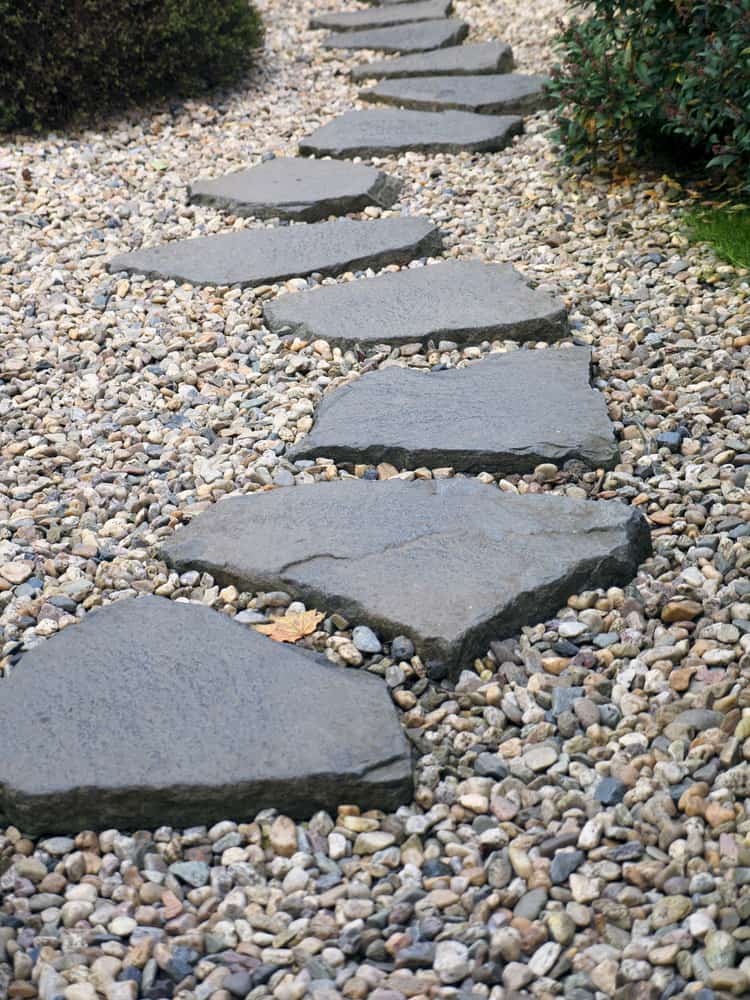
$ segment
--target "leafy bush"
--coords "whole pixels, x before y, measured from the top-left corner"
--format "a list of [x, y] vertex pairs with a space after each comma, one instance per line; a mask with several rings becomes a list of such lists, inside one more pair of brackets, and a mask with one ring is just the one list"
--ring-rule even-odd
[[558, 41], [561, 64], [554, 72], [553, 90], [559, 100], [558, 133], [573, 161], [600, 154], [628, 157], [669, 145], [679, 159], [686, 153], [698, 155], [710, 167], [739, 178], [744, 186], [750, 187], [750, 0], [591, 0], [573, 2], [593, 12], [587, 19], [576, 18], [564, 29]]
[[57, 125], [80, 113], [89, 114], [124, 106], [129, 102], [178, 94], [183, 96], [234, 82], [247, 70], [261, 38], [260, 16], [247, 0], [40, 0], [0, 0], [0, 130]]

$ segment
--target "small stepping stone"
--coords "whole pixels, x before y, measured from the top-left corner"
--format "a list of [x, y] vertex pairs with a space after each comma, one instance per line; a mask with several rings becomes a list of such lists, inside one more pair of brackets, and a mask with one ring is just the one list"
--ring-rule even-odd
[[532, 113], [549, 105], [548, 85], [549, 78], [537, 75], [507, 73], [498, 75], [468, 76], [433, 76], [383, 81], [371, 90], [362, 91], [359, 96], [366, 101], [396, 105], [422, 111], [440, 111], [452, 109], [487, 114], [523, 114]]
[[468, 25], [460, 20], [450, 19], [440, 19], [376, 29], [342, 32], [330, 35], [321, 44], [326, 49], [369, 49], [395, 53], [418, 53], [460, 44], [468, 33]]
[[175, 570], [209, 572], [224, 585], [232, 584], [245, 591], [281, 589], [330, 613], [339, 612], [350, 621], [372, 626], [383, 639], [401, 635], [411, 638], [423, 660], [438, 659], [455, 675], [488, 649], [490, 640], [514, 634], [523, 626], [547, 619], [578, 591], [624, 584], [632, 579], [639, 563], [651, 550], [647, 523], [638, 510], [616, 501], [584, 501], [550, 495], [515, 495], [471, 479], [457, 479], [407, 482], [399, 479], [377, 482], [353, 479], [291, 487], [221, 501], [199, 516], [162, 547], [162, 555]]
[[368, 111], [350, 111], [317, 129], [299, 144], [299, 150], [303, 155], [330, 156], [337, 158], [360, 156], [365, 158], [399, 154], [411, 151], [428, 153], [489, 152], [498, 151], [506, 147], [513, 137], [523, 131], [523, 121], [521, 117], [479, 115], [461, 111], [429, 112], [384, 109]]
[[392, 263], [405, 263], [416, 257], [435, 255], [443, 248], [439, 230], [427, 220], [416, 217], [395, 217], [371, 221], [341, 220], [308, 225], [264, 229], [250, 229], [223, 234], [177, 241], [118, 256], [107, 264], [109, 272], [123, 271], [195, 284], [252, 286], [273, 283], [316, 272], [333, 276], [348, 270], [382, 267]]
[[336, 215], [358, 212], [369, 206], [391, 207], [397, 199], [402, 186], [399, 180], [366, 165], [295, 158], [279, 158], [267, 161], [247, 170], [238, 171], [215, 179], [199, 179], [189, 186], [189, 201], [231, 211], [236, 215], [313, 222]]
[[479, 261], [451, 261], [281, 296], [263, 307], [265, 323], [273, 333], [292, 333], [306, 339], [325, 339], [330, 343], [346, 346], [384, 343], [394, 345], [445, 339], [461, 344], [480, 343], [484, 340], [555, 341], [567, 335], [567, 316], [563, 302], [543, 292], [531, 289], [511, 265], [483, 263]]
[[332, 667], [315, 655], [279, 644], [205, 607], [151, 596], [119, 601], [97, 611], [27, 653], [4, 684], [0, 706], [0, 811], [4, 820], [28, 832], [113, 828], [151, 829], [164, 824], [182, 827], [230, 818], [246, 819], [271, 806], [288, 815], [306, 817], [321, 808], [334, 813], [338, 804], [356, 802], [367, 808], [389, 809], [409, 800], [411, 788], [410, 752], [384, 683], [364, 673]]
[[443, 18], [450, 14], [453, 6], [452, 0], [421, 0], [421, 2], [409, 2], [383, 6], [368, 10], [330, 13], [318, 15], [312, 18], [308, 26], [313, 29], [327, 29], [333, 31], [348, 31], [387, 27]]
[[313, 429], [287, 456], [292, 460], [328, 457], [339, 463], [390, 463], [399, 468], [452, 467], [461, 472], [525, 473], [546, 461], [560, 465], [574, 458], [596, 468], [611, 468], [618, 460], [618, 449], [603, 396], [590, 386], [591, 353], [588, 348], [499, 353], [465, 368], [426, 373], [400, 367], [388, 367], [362, 377], [323, 398]]
[[353, 68], [351, 74], [353, 81], [360, 81], [372, 78], [404, 78], [437, 75], [468, 75], [504, 73], [513, 69], [513, 56], [511, 46], [502, 42], [485, 42], [451, 47], [422, 54], [409, 55], [387, 60], [381, 60], [360, 65]]

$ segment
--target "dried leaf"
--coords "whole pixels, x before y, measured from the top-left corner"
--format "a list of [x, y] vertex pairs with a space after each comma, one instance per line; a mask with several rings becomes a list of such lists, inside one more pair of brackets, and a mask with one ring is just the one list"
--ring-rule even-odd
[[309, 635], [316, 631], [318, 625], [325, 617], [324, 613], [312, 610], [299, 613], [288, 613], [270, 624], [256, 626], [256, 630], [276, 641], [284, 643], [293, 643], [304, 637]]

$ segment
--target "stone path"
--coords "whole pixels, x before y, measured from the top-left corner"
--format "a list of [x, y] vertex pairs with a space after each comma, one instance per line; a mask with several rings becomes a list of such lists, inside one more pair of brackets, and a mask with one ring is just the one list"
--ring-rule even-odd
[[516, 116], [489, 116], [457, 111], [437, 113], [403, 110], [350, 111], [319, 128], [299, 143], [299, 151], [304, 155], [327, 156], [342, 158], [359, 156], [364, 158], [396, 155], [407, 152], [489, 152], [502, 150], [523, 128], [523, 119]]
[[493, 339], [528, 341], [555, 341], [568, 334], [567, 315], [562, 302], [543, 292], [530, 289], [518, 272], [509, 265], [484, 263], [477, 261], [452, 261], [382, 275], [370, 280], [344, 283], [281, 297], [264, 305], [264, 320], [272, 331], [313, 339], [321, 338], [345, 346], [386, 343], [394, 345], [446, 341], [461, 344]]
[[332, 49], [369, 49], [401, 54], [420, 53], [460, 44], [468, 33], [468, 25], [460, 20], [433, 20], [384, 28], [342, 32], [330, 35], [321, 43], [323, 48]]
[[313, 606], [324, 606], [352, 621], [362, 621], [388, 637], [404, 634], [413, 640], [424, 661], [439, 660], [441, 670], [455, 677], [489, 646], [489, 640], [515, 634], [521, 626], [551, 614], [578, 590], [628, 582], [651, 549], [646, 521], [636, 509], [616, 503], [578, 501], [552, 496], [506, 494], [472, 479], [407, 482], [395, 479], [384, 482], [355, 480], [280, 489], [217, 503], [170, 539], [161, 551], [169, 564], [179, 571], [209, 572], [218, 582], [247, 591], [284, 590]]
[[199, 284], [252, 286], [266, 284], [316, 272], [322, 275], [336, 275], [348, 270], [408, 262], [417, 257], [434, 255], [442, 250], [440, 233], [427, 219], [401, 217], [365, 222], [346, 219], [307, 226], [248, 230], [178, 241], [121, 255], [108, 263], [109, 272], [126, 272]]
[[431, 76], [383, 81], [374, 88], [360, 92], [361, 98], [369, 102], [383, 103], [423, 111], [441, 111], [450, 109], [488, 114], [521, 114], [532, 113], [548, 105], [549, 99], [546, 92], [547, 78], [537, 75], [507, 73], [498, 75], [486, 75], [476, 78], [466, 75], [452, 76]]
[[[153, 597], [121, 601], [104, 608], [30, 652], [0, 700], [0, 786], [4, 818], [31, 833], [113, 827], [150, 829], [166, 824], [202, 824], [276, 805], [281, 799], [289, 813], [308, 817], [319, 808], [334, 809], [340, 801], [359, 802], [364, 808], [398, 806], [411, 792], [411, 766], [408, 746], [383, 683], [361, 672], [342, 672], [311, 654], [279, 645], [209, 609]], [[38, 766], [38, 721], [45, 726], [45, 766]], [[127, 718], [127, 740], [117, 735]]]
[[333, 31], [345, 31], [385, 27], [418, 22], [430, 21], [446, 17], [452, 10], [452, 0], [423, 0], [419, 2], [387, 5], [366, 10], [317, 15], [310, 20], [310, 27], [314, 29], [327, 29]]
[[561, 466], [573, 458], [594, 467], [611, 468], [620, 456], [603, 397], [588, 384], [592, 356], [586, 347], [563, 350], [524, 351], [495, 355], [465, 368], [425, 374], [405, 368], [387, 368], [363, 376], [350, 385], [327, 396], [319, 408], [314, 429], [291, 450], [292, 460], [326, 457], [339, 463], [388, 463], [402, 469], [451, 467], [459, 472], [525, 473], [546, 462]]
[[197, 180], [189, 186], [189, 198], [192, 203], [205, 204], [229, 211], [236, 215], [310, 222], [361, 211], [369, 206], [391, 207], [397, 199], [401, 188], [401, 181], [366, 165], [296, 158], [275, 158], [255, 167], [212, 179]]
[[509, 72], [513, 67], [513, 54], [509, 44], [497, 41], [456, 46], [421, 54], [407, 55], [392, 59], [368, 62], [354, 67], [351, 74], [353, 80], [358, 81], [374, 78], [405, 78], [436, 75], [479, 75]]
[[[542, 484], [569, 460], [595, 469], [611, 468], [619, 457], [612, 424], [601, 395], [590, 385], [591, 351], [579, 346], [502, 352], [460, 370], [412, 371], [392, 364], [324, 397], [316, 418], [283, 460], [301, 472], [325, 458], [350, 463], [359, 474], [353, 479], [285, 487], [214, 504], [172, 535], [159, 551], [181, 579], [217, 581], [216, 594], [246, 594], [245, 610], [233, 620], [205, 607], [154, 597], [119, 601], [27, 653], [0, 703], [0, 799], [5, 820], [32, 832], [67, 828], [205, 823], [268, 808], [301, 817], [345, 803], [392, 810], [412, 795], [410, 756], [399, 720], [382, 681], [322, 663], [310, 650], [284, 647], [247, 628], [268, 617], [248, 606], [288, 607], [292, 622], [312, 607], [325, 609], [327, 623], [355, 623], [347, 663], [382, 648], [424, 665], [426, 681], [457, 681], [490, 644], [554, 613], [580, 589], [626, 585], [650, 550], [648, 524], [635, 507], [576, 497], [521, 495], [488, 484], [492, 476], [533, 470]], [[459, 47], [468, 26], [449, 17], [451, 0], [421, 0], [314, 17], [311, 25], [338, 31], [322, 47], [421, 54], [359, 68], [362, 78], [394, 76], [363, 95], [369, 99], [440, 110], [350, 111], [321, 127], [298, 145], [302, 153], [335, 160], [275, 158], [225, 177], [197, 180], [189, 188], [189, 200], [258, 219], [298, 220], [304, 224], [254, 228], [170, 242], [116, 256], [106, 266], [112, 272], [222, 287], [268, 285], [295, 278], [295, 292], [265, 303], [262, 315], [272, 336], [365, 349], [390, 344], [406, 357], [436, 341], [441, 352], [492, 338], [551, 343], [568, 335], [565, 305], [541, 290], [532, 289], [509, 264], [454, 260], [421, 265], [444, 250], [440, 230], [428, 218], [320, 219], [367, 210], [377, 216], [396, 202], [401, 185], [396, 175], [340, 159], [438, 151], [483, 153], [503, 149], [523, 129], [522, 117], [491, 114], [497, 110], [527, 113], [544, 103], [545, 77], [507, 73], [513, 61], [503, 42]], [[420, 261], [417, 267], [298, 292], [299, 281]], [[113, 737], [120, 719], [131, 714], [133, 694], [145, 692], [125, 744]], [[34, 768], [36, 720], [49, 732], [45, 769]], [[447, 478], [446, 466], [479, 478]], [[398, 470], [416, 470], [415, 482], [398, 477]], [[291, 639], [313, 634], [316, 620]]]

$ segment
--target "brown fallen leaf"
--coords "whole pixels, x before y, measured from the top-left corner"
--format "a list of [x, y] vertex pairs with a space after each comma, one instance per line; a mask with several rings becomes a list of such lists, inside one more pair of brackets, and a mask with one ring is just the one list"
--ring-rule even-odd
[[276, 641], [286, 643], [293, 643], [304, 637], [309, 635], [316, 631], [318, 625], [325, 617], [324, 613], [314, 610], [288, 613], [270, 624], [256, 626], [256, 630]]

